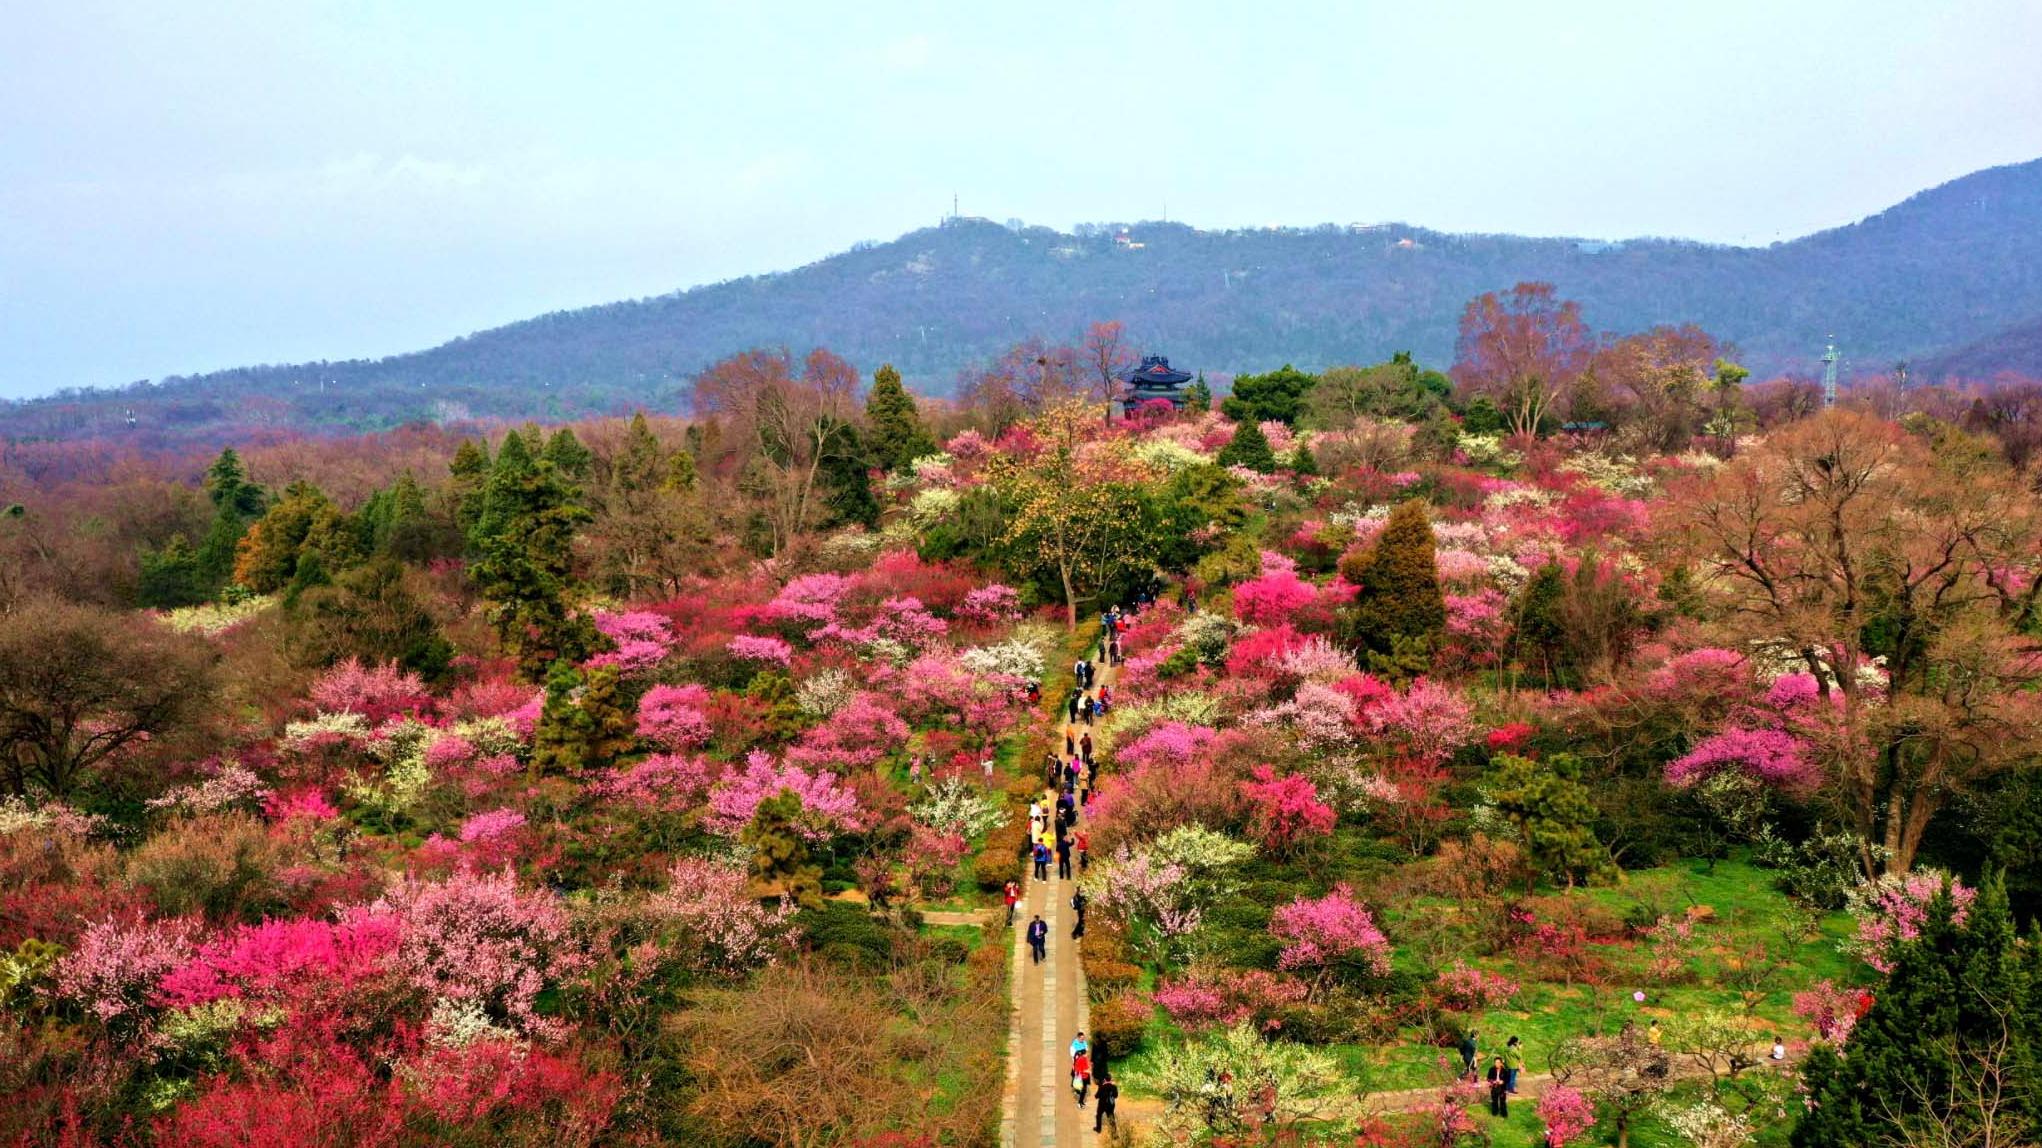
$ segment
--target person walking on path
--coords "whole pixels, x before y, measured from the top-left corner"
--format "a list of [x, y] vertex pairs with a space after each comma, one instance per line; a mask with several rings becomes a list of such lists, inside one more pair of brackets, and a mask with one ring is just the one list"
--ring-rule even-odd
[[1081, 1054], [1089, 1053], [1090, 1047], [1084, 1033], [1080, 1031], [1074, 1035], [1069, 1047], [1069, 1054], [1074, 1059]]
[[1039, 881], [1048, 881], [1048, 869], [1051, 852], [1047, 845], [1039, 840], [1035, 843], [1033, 859], [1035, 879]]
[[1478, 1034], [1472, 1027], [1464, 1035], [1458, 1045], [1458, 1051], [1461, 1057], [1463, 1077], [1472, 1081], [1476, 1076], [1476, 1061], [1478, 1054]]
[[1075, 843], [1078, 855], [1080, 873], [1084, 872], [1088, 869], [1089, 859], [1089, 834], [1088, 830], [1081, 828], [1075, 833]]
[[1506, 1072], [1506, 1090], [1513, 1095], [1518, 1092], [1518, 1079], [1525, 1063], [1525, 1056], [1521, 1042], [1517, 1036], [1513, 1035], [1508, 1038], [1503, 1054], [1504, 1064]]
[[1016, 907], [1020, 899], [1020, 893], [1016, 882], [1009, 880], [1005, 885], [1003, 896], [1006, 909], [1006, 923], [1009, 928], [1014, 923]]
[[1074, 689], [1068, 703], [1068, 722], [1074, 724], [1078, 721], [1080, 702], [1083, 696], [1083, 689]]
[[1091, 1061], [1087, 1052], [1081, 1051], [1074, 1057], [1072, 1065], [1072, 1086], [1075, 1093], [1078, 1107], [1084, 1108], [1092, 1077]]
[[1078, 752], [1077, 757], [1088, 766], [1093, 760], [1094, 754], [1094, 743], [1090, 730], [1084, 732], [1078, 743]]
[[1046, 958], [1046, 945], [1048, 933], [1048, 927], [1039, 914], [1031, 921], [1026, 931], [1026, 936], [1032, 952], [1033, 962], [1039, 966]]
[[1075, 913], [1075, 922], [1071, 936], [1074, 940], [1081, 939], [1084, 935], [1086, 922], [1086, 913], [1089, 902], [1083, 891], [1079, 889], [1074, 893], [1070, 903]]
[[1071, 849], [1071, 843], [1068, 837], [1058, 836], [1055, 850], [1057, 859], [1057, 874], [1059, 880], [1072, 880]]
[[1105, 1124], [1110, 1123], [1116, 1136], [1118, 1132], [1116, 1108], [1119, 1089], [1113, 1078], [1102, 1069], [1097, 1082], [1094, 1130], [1095, 1134], [1103, 1132]]
[[1508, 1119], [1508, 1099], [1507, 1074], [1502, 1057], [1498, 1056], [1493, 1059], [1487, 1075], [1489, 1087], [1491, 1116]]

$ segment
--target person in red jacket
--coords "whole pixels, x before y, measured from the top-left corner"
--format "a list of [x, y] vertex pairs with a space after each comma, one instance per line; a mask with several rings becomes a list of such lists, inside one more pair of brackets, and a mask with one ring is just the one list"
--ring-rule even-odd
[[1006, 909], [1006, 922], [1009, 927], [1014, 923], [1016, 909], [1020, 896], [1016, 882], [1009, 880], [1005, 885], [1003, 897]]
[[1081, 1051], [1073, 1058], [1072, 1071], [1072, 1086], [1076, 1095], [1077, 1103], [1080, 1108], [1084, 1108], [1091, 1081], [1091, 1062], [1089, 1051]]

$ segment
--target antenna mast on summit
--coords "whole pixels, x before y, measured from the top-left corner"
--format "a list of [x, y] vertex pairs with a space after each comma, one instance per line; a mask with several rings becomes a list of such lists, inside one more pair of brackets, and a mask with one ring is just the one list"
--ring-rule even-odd
[[1823, 383], [1823, 405], [1828, 408], [1836, 405], [1838, 394], [1838, 368], [1839, 356], [1832, 334], [1822, 361], [1825, 365]]

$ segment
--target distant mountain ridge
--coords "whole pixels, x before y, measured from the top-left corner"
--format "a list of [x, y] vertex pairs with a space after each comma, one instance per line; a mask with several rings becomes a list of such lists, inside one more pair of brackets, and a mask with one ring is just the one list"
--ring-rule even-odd
[[1658, 323], [1695, 322], [1735, 344], [1757, 373], [1810, 368], [1832, 334], [1855, 369], [1874, 370], [1982, 340], [2042, 317], [2042, 160], [1984, 170], [1929, 190], [1859, 222], [1759, 249], [1650, 238], [1620, 242], [1443, 233], [1404, 225], [1212, 232], [1161, 222], [1065, 233], [961, 218], [799, 267], [652, 298], [545, 315], [388, 359], [239, 369], [113, 390], [78, 392], [1, 407], [8, 437], [169, 436], [222, 424], [371, 429], [417, 419], [564, 418], [643, 406], [674, 409], [684, 401], [688, 378], [715, 359], [753, 346], [830, 347], [868, 371], [889, 360], [923, 391], [946, 391], [960, 370], [1029, 335], [1073, 340], [1090, 320], [1122, 319], [1137, 346], [1168, 353], [1177, 365], [1218, 373], [1378, 360], [1399, 349], [1441, 366], [1451, 360], [1458, 314], [1469, 297], [1523, 280], [1552, 280], [1598, 330], [1631, 331]]

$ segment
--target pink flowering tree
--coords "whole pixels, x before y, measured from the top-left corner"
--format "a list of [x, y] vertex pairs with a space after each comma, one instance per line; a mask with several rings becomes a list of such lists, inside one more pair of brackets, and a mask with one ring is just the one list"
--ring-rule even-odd
[[1452, 968], [1440, 971], [1432, 988], [1432, 996], [1440, 1008], [1454, 1012], [1478, 1012], [1504, 1007], [1518, 994], [1519, 984], [1509, 978], [1483, 970], [1470, 968], [1457, 960]]
[[1477, 732], [1472, 706], [1461, 692], [1420, 677], [1401, 694], [1390, 695], [1363, 712], [1371, 731], [1397, 745], [1409, 759], [1431, 765], [1443, 764], [1461, 747], [1473, 739]]
[[831, 573], [817, 573], [800, 576], [788, 582], [766, 606], [764, 613], [769, 620], [784, 624], [802, 633], [811, 633], [838, 620], [840, 605], [854, 583], [849, 576]]
[[1290, 620], [1294, 614], [1316, 601], [1317, 591], [1311, 584], [1301, 580], [1293, 570], [1266, 569], [1260, 577], [1236, 585], [1233, 592], [1233, 605], [1236, 618], [1243, 622], [1254, 625], [1276, 625]]
[[559, 1027], [536, 1012], [540, 992], [578, 969], [584, 963], [572, 940], [568, 915], [556, 896], [548, 892], [521, 890], [512, 873], [483, 874], [462, 870], [439, 882], [404, 881], [368, 908], [367, 913], [394, 915], [401, 927], [392, 965], [410, 985], [429, 997], [480, 1006], [493, 1020], [526, 1034], [552, 1034]]
[[1334, 686], [1319, 681], [1306, 681], [1297, 688], [1291, 699], [1258, 715], [1259, 722], [1282, 725], [1290, 728], [1302, 748], [1311, 753], [1348, 748], [1353, 744], [1359, 713], [1352, 697]]
[[993, 624], [1019, 619], [1021, 612], [1020, 595], [1014, 588], [1000, 583], [991, 583], [968, 592], [955, 614], [962, 619], [982, 624]]
[[640, 811], [659, 813], [681, 813], [698, 806], [719, 776], [719, 766], [703, 757], [677, 754], [653, 754], [632, 765], [618, 768], [594, 780], [590, 786], [591, 793], [603, 798], [615, 800]]
[[714, 733], [706, 711], [710, 701], [708, 691], [703, 685], [691, 684], [680, 686], [662, 684], [653, 686], [641, 697], [637, 710], [637, 731], [640, 736], [670, 751], [681, 752], [700, 748], [708, 743]]
[[912, 732], [904, 721], [870, 692], [859, 692], [821, 724], [805, 732], [787, 754], [789, 761], [812, 768], [832, 767], [842, 771], [869, 768], [904, 748]]
[[1249, 1022], [1262, 1031], [1273, 1031], [1280, 1027], [1279, 1014], [1286, 1008], [1303, 1002], [1309, 993], [1306, 985], [1292, 977], [1257, 969], [1220, 969], [1195, 971], [1181, 978], [1160, 981], [1151, 998], [1177, 1025], [1192, 1033]]
[[734, 657], [740, 660], [785, 668], [791, 665], [793, 650], [787, 642], [779, 638], [750, 635], [739, 635], [730, 639], [726, 646], [727, 651]]
[[1279, 969], [1313, 973], [1315, 990], [1324, 988], [1338, 964], [1357, 962], [1377, 976], [1389, 974], [1393, 949], [1366, 906], [1355, 898], [1350, 887], [1343, 883], [1321, 898], [1300, 898], [1278, 908], [1271, 918], [1270, 933], [1286, 943], [1278, 958]]
[[373, 727], [396, 715], [429, 710], [433, 700], [419, 675], [401, 670], [395, 663], [384, 665], [364, 665], [359, 659], [349, 658], [324, 672], [314, 681], [309, 691], [310, 700], [323, 712], [361, 714]]
[[636, 677], [648, 673], [664, 661], [672, 647], [674, 639], [669, 620], [663, 615], [645, 611], [610, 612], [604, 611], [594, 615], [594, 626], [610, 643], [612, 648], [589, 659], [588, 666], [615, 665], [624, 678]]
[[1820, 783], [1820, 770], [1809, 758], [1801, 739], [1778, 728], [1731, 728], [1701, 740], [1689, 753], [1668, 763], [1665, 774], [1668, 783], [1682, 789], [1726, 771], [1735, 772], [1781, 790], [1804, 795], [1814, 790]]
[[721, 836], [736, 838], [753, 818], [759, 804], [785, 790], [793, 793], [800, 800], [802, 811], [796, 830], [808, 841], [828, 841], [851, 829], [860, 807], [856, 795], [829, 771], [812, 773], [791, 762], [775, 764], [769, 755], [755, 751], [748, 757], [746, 768], [724, 779], [711, 791], [705, 827]]
[[799, 935], [791, 922], [799, 906], [786, 897], [770, 908], [746, 892], [746, 874], [738, 866], [692, 857], [679, 859], [670, 867], [667, 891], [655, 895], [647, 906], [654, 916], [679, 927], [675, 942], [684, 950], [683, 963], [697, 972], [734, 976], [774, 962], [791, 950]]
[[1792, 1012], [1808, 1021], [1822, 1040], [1840, 1046], [1846, 1043], [1869, 998], [1863, 990], [1838, 985], [1826, 977], [1792, 997]]
[[1856, 920], [1856, 932], [1845, 948], [1881, 973], [1891, 973], [1898, 946], [1918, 938], [1932, 902], [1947, 886], [1954, 908], [1953, 923], [1962, 926], [1968, 915], [1968, 909], [1976, 897], [1976, 891], [1937, 869], [1920, 868], [1905, 874], [1888, 874], [1847, 893], [1846, 908]]
[[1258, 764], [1250, 770], [1250, 779], [1240, 783], [1241, 792], [1249, 812], [1250, 823], [1265, 847], [1273, 853], [1288, 857], [1309, 838], [1330, 836], [1336, 823], [1336, 814], [1331, 806], [1319, 800], [1317, 788], [1308, 778], [1294, 774], [1278, 776], [1272, 766]]
[[457, 838], [464, 848], [465, 860], [478, 868], [492, 870], [505, 866], [517, 857], [527, 837], [525, 814], [513, 809], [504, 808], [479, 813], [467, 818], [458, 829]]
[[108, 1032], [121, 1039], [144, 1035], [157, 1000], [156, 989], [161, 980], [190, 960], [198, 922], [183, 919], [150, 922], [107, 919], [89, 925], [55, 968], [55, 995], [80, 1007]]
[[1580, 1090], [1556, 1083], [1548, 1087], [1535, 1105], [1535, 1113], [1547, 1129], [1547, 1145], [1557, 1148], [1581, 1142], [1586, 1133], [1596, 1122], [1594, 1102]]
[[399, 941], [400, 921], [389, 915], [368, 914], [337, 923], [311, 919], [279, 920], [244, 926], [206, 940], [187, 961], [164, 976], [159, 988], [160, 998], [173, 1007], [186, 1008], [229, 997], [279, 1003], [313, 982], [349, 987], [378, 978]]
[[933, 615], [919, 598], [912, 596], [901, 596], [883, 600], [874, 623], [878, 637], [896, 642], [910, 650], [921, 650], [944, 636], [948, 630], [948, 623]]

